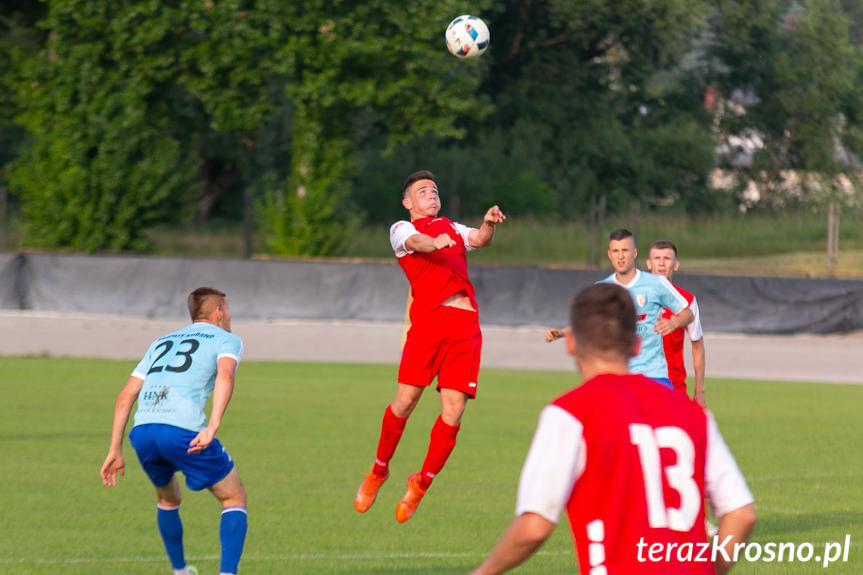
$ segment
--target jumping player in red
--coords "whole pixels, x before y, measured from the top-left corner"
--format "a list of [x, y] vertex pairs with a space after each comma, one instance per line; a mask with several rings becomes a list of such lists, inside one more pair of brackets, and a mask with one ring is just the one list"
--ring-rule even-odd
[[666, 387], [650, 384], [646, 376], [628, 373], [628, 359], [639, 351], [634, 304], [626, 288], [610, 283], [598, 283], [583, 290], [576, 298], [571, 309], [572, 331], [565, 336], [567, 350], [574, 358], [585, 383], [563, 395], [544, 408], [520, 477], [515, 518], [493, 550], [472, 575], [502, 574], [530, 557], [552, 533], [562, 511], [567, 511], [581, 573], [597, 575], [645, 574], [661, 575], [726, 573], [734, 560], [709, 547], [704, 520], [705, 495], [720, 518], [718, 538], [711, 543], [727, 551], [746, 540], [755, 522], [753, 498], [711, 415], [695, 403]]
[[[663, 336], [663, 345], [668, 368], [668, 376], [675, 390], [687, 395], [686, 372], [684, 357], [684, 332], [689, 336], [694, 374], [694, 387], [693, 398], [701, 407], [706, 407], [705, 390], [705, 352], [703, 332], [700, 320], [699, 307], [694, 295], [675, 284], [672, 284], [686, 300], [694, 316], [693, 321], [685, 327], [676, 329]], [[674, 273], [679, 267], [676, 244], [668, 240], [656, 240], [650, 246], [646, 263], [647, 269], [653, 273], [665, 276], [670, 283]], [[675, 315], [671, 310], [663, 307], [662, 318], [669, 319]]]
[[409, 175], [403, 186], [403, 205], [410, 215], [410, 221], [398, 221], [391, 227], [390, 237], [393, 250], [410, 283], [413, 300], [410, 309], [410, 326], [402, 353], [395, 399], [386, 407], [374, 465], [355, 494], [354, 507], [362, 514], [372, 506], [380, 488], [389, 475], [388, 465], [395, 451], [408, 419], [424, 391], [436, 376], [442, 411], [432, 429], [428, 451], [420, 472], [409, 475], [407, 491], [396, 507], [396, 520], [403, 523], [412, 517], [436, 474], [440, 472], [454, 447], [467, 400], [476, 397], [482, 338], [479, 325], [475, 290], [469, 279], [465, 252], [492, 244], [496, 225], [507, 219], [497, 205], [487, 211], [479, 228], [471, 228], [437, 216], [442, 206], [432, 172], [424, 170]]

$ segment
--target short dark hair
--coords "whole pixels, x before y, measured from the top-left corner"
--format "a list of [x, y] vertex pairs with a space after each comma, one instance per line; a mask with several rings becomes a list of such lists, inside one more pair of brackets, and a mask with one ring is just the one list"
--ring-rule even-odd
[[578, 347], [583, 355], [610, 355], [629, 359], [636, 341], [636, 320], [635, 307], [630, 293], [624, 287], [611, 283], [598, 283], [585, 288], [575, 297], [571, 306], [570, 317], [572, 330]]
[[417, 181], [426, 179], [430, 180], [435, 181], [434, 175], [431, 171], [427, 170], [419, 170], [409, 175], [406, 179], [403, 185], [403, 197], [405, 197], [407, 193], [408, 188]]
[[628, 238], [634, 238], [633, 234], [628, 230], [624, 228], [620, 228], [615, 230], [609, 234], [609, 241], [617, 241], [622, 240]]
[[190, 315], [193, 321], [206, 319], [212, 312], [222, 304], [226, 295], [223, 291], [210, 287], [199, 287], [191, 292], [187, 299], [187, 304]]
[[660, 239], [655, 241], [651, 243], [648, 253], [649, 254], [651, 249], [672, 249], [674, 253], [675, 257], [677, 257], [678, 253], [677, 247], [672, 241], [668, 240], [664, 240]]

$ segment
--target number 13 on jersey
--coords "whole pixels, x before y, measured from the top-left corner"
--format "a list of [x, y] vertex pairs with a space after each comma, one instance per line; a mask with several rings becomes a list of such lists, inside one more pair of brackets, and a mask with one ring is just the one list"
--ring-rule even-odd
[[[654, 528], [668, 528], [674, 531], [687, 532], [693, 527], [700, 511], [702, 495], [694, 478], [694, 463], [695, 449], [691, 438], [683, 429], [672, 426], [653, 428], [645, 424], [629, 424], [630, 441], [637, 447], [642, 470], [648, 514], [648, 524]], [[678, 508], [668, 507], [664, 499], [662, 476], [663, 472], [670, 487], [680, 494], [680, 504]], [[676, 456], [676, 461], [673, 465], [663, 466], [661, 462], [660, 448], [668, 448], [673, 450]]]

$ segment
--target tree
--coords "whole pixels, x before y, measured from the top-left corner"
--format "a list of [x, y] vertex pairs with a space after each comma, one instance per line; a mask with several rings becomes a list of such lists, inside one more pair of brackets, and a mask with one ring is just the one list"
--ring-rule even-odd
[[[544, 150], [546, 181], [561, 193], [565, 213], [584, 210], [593, 194], [607, 194], [611, 209], [626, 209], [633, 198], [645, 201], [676, 197], [704, 184], [710, 164], [708, 121], [696, 99], [680, 97], [687, 86], [668, 73], [676, 68], [688, 50], [707, 13], [707, 4], [682, 0], [593, 2], [558, 0], [541, 5], [523, 1], [507, 3], [507, 13], [493, 19], [493, 29], [506, 36], [495, 48], [495, 62], [486, 86], [497, 95], [498, 114], [492, 120], [502, 122], [527, 115], [534, 121], [551, 128]], [[684, 155], [681, 150], [703, 150], [699, 155]]]
[[[141, 248], [148, 225], [169, 219], [197, 198], [199, 214], [206, 214], [220, 195], [240, 190], [250, 207], [252, 191], [261, 194], [259, 217], [270, 247], [282, 253], [325, 255], [338, 247], [349, 232], [351, 219], [342, 205], [347, 184], [355, 170], [355, 151], [371, 130], [357, 125], [361, 119], [393, 144], [428, 132], [441, 136], [459, 136], [458, 117], [483, 109], [483, 102], [470, 95], [477, 80], [441, 49], [441, 34], [456, 5], [454, 0], [413, 2], [403, 6], [379, 0], [360, 4], [316, 1], [293, 4], [275, 0], [176, 3], [96, 0], [55, 0], [43, 25], [51, 37], [44, 49], [27, 64], [27, 77], [19, 86], [23, 122], [33, 135], [33, 145], [14, 166], [15, 186], [28, 220], [25, 239], [32, 245], [91, 250]], [[259, 143], [263, 140], [274, 148], [261, 151]]]
[[[694, 35], [706, 25], [707, 3], [681, 0], [595, 2], [580, 0], [554, 0], [542, 3], [514, 0], [496, 3], [481, 15], [490, 21], [491, 41], [489, 49], [479, 60], [488, 66], [478, 93], [491, 99], [496, 113], [483, 117], [466, 117], [467, 138], [438, 141], [424, 154], [430, 164], [450, 165], [459, 173], [441, 190], [458, 201], [461, 213], [474, 213], [485, 198], [478, 190], [490, 190], [512, 215], [569, 216], [585, 212], [592, 196], [606, 194], [610, 210], [627, 210], [634, 199], [647, 203], [672, 201], [704, 190], [713, 159], [709, 115], [701, 108], [700, 86], [685, 82], [684, 74], [673, 74], [690, 48]], [[376, 196], [371, 190], [359, 189], [357, 195], [369, 203]], [[394, 164], [413, 153], [403, 149]], [[378, 161], [372, 171], [379, 172]]]
[[26, 138], [26, 131], [14, 121], [17, 110], [17, 103], [13, 97], [14, 87], [17, 81], [19, 64], [24, 57], [37, 49], [40, 41], [40, 34], [34, 26], [41, 17], [44, 6], [38, 3], [3, 0], [0, 4], [0, 251], [6, 247], [6, 229], [8, 217], [8, 198], [5, 173], [5, 165], [17, 156], [18, 150]]
[[718, 77], [718, 84], [729, 105], [721, 124], [724, 133], [739, 134], [747, 131], [756, 136], [760, 146], [753, 146], [751, 163], [742, 170], [746, 179], [757, 184], [762, 204], [784, 205], [789, 202], [822, 204], [841, 195], [835, 184], [842, 175], [853, 177], [861, 168], [863, 121], [863, 93], [859, 90], [863, 60], [861, 45], [852, 45], [850, 32], [856, 28], [838, 0], [807, 0], [801, 1], [774, 0], [741, 5], [735, 9], [721, 4], [720, 15], [722, 38], [718, 54], [728, 64], [727, 73]]
[[[463, 116], [484, 114], [488, 109], [483, 100], [473, 96], [478, 77], [470, 72], [480, 66], [466, 67], [442, 49], [442, 32], [459, 5], [451, 0], [436, 2], [426, 0], [401, 4], [377, 0], [357, 4], [316, 1], [288, 8], [293, 30], [286, 49], [292, 61], [286, 89], [293, 108], [290, 180], [283, 186], [270, 189], [259, 206], [269, 231], [270, 247], [279, 253], [307, 253], [303, 243], [341, 247], [343, 242], [332, 244], [334, 230], [323, 227], [327, 220], [350, 209], [345, 204], [351, 180], [358, 170], [359, 150], [373, 138], [384, 138], [389, 152], [397, 145], [430, 134], [438, 138], [463, 136], [459, 121]], [[340, 223], [349, 230], [356, 220], [349, 217]], [[314, 231], [323, 229], [328, 237], [314, 239]], [[475, 4], [480, 9], [487, 1]]]
[[130, 78], [116, 62], [117, 45], [111, 28], [117, 29], [116, 12], [108, 3], [65, 1], [52, 2], [45, 23], [50, 31], [47, 45], [28, 62], [16, 96], [23, 111], [19, 118], [31, 134], [32, 144], [9, 169], [10, 185], [20, 198], [24, 217], [24, 245], [82, 250], [144, 248], [146, 226], [165, 218], [177, 207], [194, 165], [178, 139], [172, 137], [166, 119], [154, 113], [147, 101], [154, 88], [145, 78]]

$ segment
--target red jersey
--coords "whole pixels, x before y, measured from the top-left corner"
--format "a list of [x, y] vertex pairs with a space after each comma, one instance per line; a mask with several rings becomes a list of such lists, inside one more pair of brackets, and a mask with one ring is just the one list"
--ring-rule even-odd
[[[668, 368], [668, 378], [676, 390], [686, 393], [686, 373], [684, 357], [684, 333], [688, 331], [692, 341], [697, 341], [701, 339], [702, 335], [700, 320], [694, 296], [689, 292], [676, 285], [674, 286], [686, 300], [695, 317], [693, 321], [685, 328], [679, 328], [664, 336], [663, 341], [664, 352]], [[661, 316], [664, 319], [670, 319], [676, 315], [669, 309], [663, 308]]]
[[452, 221], [444, 217], [416, 219], [412, 222], [396, 222], [391, 231], [391, 237], [399, 231], [398, 227], [412, 224], [417, 232], [433, 237], [446, 233], [456, 242], [454, 246], [426, 253], [410, 252], [397, 259], [410, 283], [413, 300], [410, 311], [410, 318], [412, 322], [434, 310], [450, 297], [462, 291], [466, 293], [474, 309], [478, 309], [475, 297], [475, 289], [469, 279], [466, 254], [467, 248], [465, 239]]
[[555, 523], [564, 506], [567, 511], [581, 573], [674, 575], [679, 574], [713, 574], [710, 554], [698, 555], [706, 550], [704, 499], [706, 494], [719, 515], [752, 502], [752, 497], [713, 420], [697, 404], [641, 375], [605, 375], [599, 375], [554, 401], [544, 409], [521, 476], [516, 513], [534, 512]]

